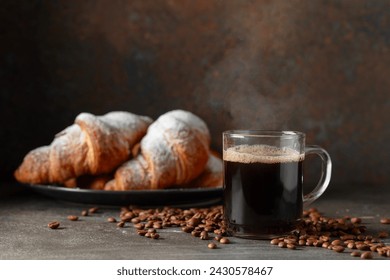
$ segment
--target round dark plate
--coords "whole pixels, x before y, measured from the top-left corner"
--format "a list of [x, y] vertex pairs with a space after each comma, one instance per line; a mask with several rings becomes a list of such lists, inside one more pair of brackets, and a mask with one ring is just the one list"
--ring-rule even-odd
[[30, 189], [46, 196], [61, 200], [79, 203], [124, 206], [128, 205], [147, 206], [164, 206], [162, 205], [177, 206], [198, 207], [220, 203], [222, 200], [222, 188], [201, 188], [187, 189], [181, 188], [157, 190], [146, 190], [116, 191], [94, 190], [75, 188], [69, 188], [51, 185], [25, 185]]

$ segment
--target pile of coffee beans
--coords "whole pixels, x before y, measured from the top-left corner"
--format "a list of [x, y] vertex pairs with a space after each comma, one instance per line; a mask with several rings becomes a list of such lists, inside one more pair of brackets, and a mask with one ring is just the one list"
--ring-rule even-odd
[[[360, 257], [363, 259], [372, 259], [375, 254], [386, 257], [390, 257], [390, 246], [386, 246], [381, 239], [388, 237], [388, 232], [379, 232], [376, 237], [365, 233], [368, 227], [361, 225], [362, 219], [357, 217], [329, 218], [321, 215], [315, 207], [303, 212], [303, 217], [296, 229], [290, 235], [273, 239], [270, 243], [281, 248], [295, 249], [299, 246], [310, 246], [328, 249], [338, 253], [342, 253], [346, 250], [351, 250], [351, 256], [356, 257]], [[380, 223], [383, 223], [382, 218]]]
[[[132, 223], [138, 234], [139, 235], [154, 239], [157, 239], [161, 236], [156, 232], [158, 230], [170, 227], [180, 227], [182, 231], [202, 240], [209, 240], [211, 239], [222, 244], [229, 244], [230, 240], [226, 237], [227, 233], [225, 223], [223, 220], [222, 206], [214, 206], [216, 207], [204, 208], [196, 208], [184, 209], [168, 207], [153, 209], [143, 209], [128, 207], [122, 207], [119, 216], [122, 223]], [[213, 249], [217, 248], [216, 243], [209, 243], [208, 248]]]

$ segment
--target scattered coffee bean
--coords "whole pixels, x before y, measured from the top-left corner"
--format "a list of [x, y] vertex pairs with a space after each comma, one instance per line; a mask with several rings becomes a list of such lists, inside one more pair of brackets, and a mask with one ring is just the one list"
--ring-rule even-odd
[[286, 248], [287, 246], [288, 245], [284, 242], [279, 242], [278, 245], [278, 247], [282, 248]]
[[390, 218], [382, 218], [381, 220], [380, 218], [380, 223], [383, 224], [390, 224]]
[[228, 238], [224, 237], [222, 237], [219, 242], [223, 244], [229, 244], [230, 242], [230, 240]]
[[97, 207], [93, 207], [91, 208], [87, 211], [91, 214], [98, 212], [99, 208]]
[[67, 219], [71, 221], [77, 221], [78, 220], [78, 216], [73, 215], [69, 215], [68, 217], [67, 215]]
[[81, 212], [81, 216], [88, 216], [88, 210], [84, 210]]
[[353, 253], [352, 251], [350, 255], [354, 257], [360, 257], [361, 255], [362, 254], [358, 251], [353, 251]]
[[54, 222], [50, 222], [48, 225], [49, 228], [52, 229], [57, 229], [60, 225], [60, 223], [56, 221], [52, 221]]
[[147, 231], [147, 232], [152, 233], [156, 233], [156, 229], [152, 228], [149, 228]]
[[147, 232], [148, 231], [141, 229], [143, 230], [137, 230], [138, 235], [145, 236], [145, 235]]
[[215, 240], [219, 242], [222, 238], [224, 236], [220, 235], [216, 235], [214, 238]]
[[292, 250], [296, 249], [296, 246], [295, 245], [290, 243], [291, 244], [288, 244], [286, 245], [288, 249], [292, 249]]
[[108, 220], [107, 221], [111, 223], [116, 223], [117, 221], [114, 217], [110, 217], [106, 219]]
[[332, 250], [339, 253], [343, 252], [345, 249], [343, 246], [335, 245], [337, 246], [333, 246]]
[[183, 228], [182, 226], [182, 231], [187, 233], [191, 233], [194, 229], [194, 227], [188, 226], [184, 226]]
[[373, 257], [372, 252], [365, 252], [361, 254], [361, 258], [364, 259], [372, 259]]
[[151, 233], [150, 236], [152, 239], [159, 239], [160, 237], [161, 236], [157, 233]]
[[216, 249], [217, 247], [218, 246], [214, 243], [209, 243], [208, 246], [209, 249]]
[[202, 231], [200, 235], [200, 239], [204, 240], [208, 240], [209, 238], [208, 232], [206, 231]]
[[134, 227], [139, 230], [140, 230], [144, 229], [145, 225], [142, 223], [136, 223], [138, 224], [134, 224]]
[[122, 222], [117, 223], [117, 227], [123, 228], [125, 226], [125, 222], [121, 221]]

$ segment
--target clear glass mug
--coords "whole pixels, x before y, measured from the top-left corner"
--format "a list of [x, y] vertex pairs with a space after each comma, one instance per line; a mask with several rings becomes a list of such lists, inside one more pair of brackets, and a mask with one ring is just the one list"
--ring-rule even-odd
[[[305, 133], [290, 131], [231, 130], [223, 133], [224, 188], [224, 216], [228, 231], [235, 236], [244, 238], [263, 239], [273, 238], [288, 233], [295, 228], [302, 215], [303, 207], [308, 205], [321, 196], [330, 183], [332, 162], [329, 155], [323, 148], [316, 146], [305, 146]], [[303, 195], [303, 162], [307, 154], [316, 154], [321, 158], [322, 164], [321, 177], [316, 187], [309, 194]]]

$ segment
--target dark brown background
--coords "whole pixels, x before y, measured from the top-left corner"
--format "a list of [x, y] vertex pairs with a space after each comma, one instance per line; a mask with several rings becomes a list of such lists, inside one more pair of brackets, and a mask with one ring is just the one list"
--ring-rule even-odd
[[221, 149], [221, 131], [234, 128], [280, 129], [307, 131], [309, 143], [319, 144], [329, 150], [334, 162], [333, 185], [356, 184], [384, 185], [390, 183], [390, 92], [390, 0], [314, 1], [212, 1], [208, 0], [190, 1], [108, 1], [1, 1], [0, 88], [0, 180], [11, 180], [12, 172], [31, 148], [50, 143], [54, 134], [71, 124], [77, 114], [84, 111], [100, 114], [113, 110], [125, 110], [155, 118], [169, 110], [179, 108], [189, 110], [197, 114], [207, 122], [213, 136], [213, 148]]

